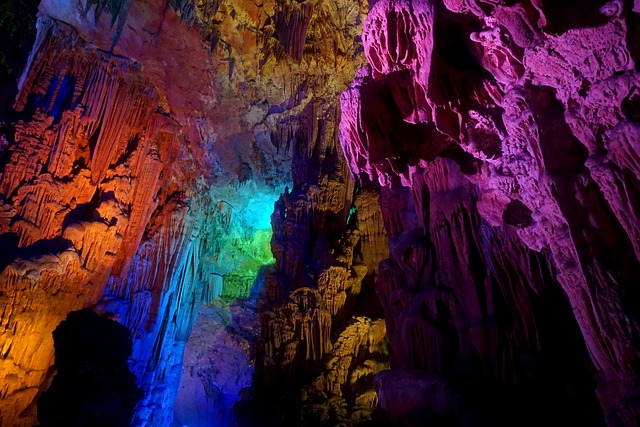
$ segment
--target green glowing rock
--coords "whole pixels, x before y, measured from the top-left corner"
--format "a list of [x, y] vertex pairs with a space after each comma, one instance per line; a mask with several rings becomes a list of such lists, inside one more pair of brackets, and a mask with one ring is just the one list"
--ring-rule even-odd
[[253, 182], [240, 185], [211, 189], [214, 202], [212, 215], [213, 221], [206, 227], [210, 236], [206, 239], [209, 246], [204, 259], [206, 264], [204, 277], [205, 285], [209, 287], [205, 292], [205, 302], [212, 302], [217, 299], [227, 303], [239, 298], [246, 298], [250, 294], [259, 271], [263, 266], [275, 263], [270, 244], [272, 233], [270, 218], [275, 204], [283, 189], [261, 186]]
[[227, 274], [223, 276], [223, 284], [221, 298], [224, 300], [228, 300], [248, 297], [260, 268], [265, 265], [273, 264], [275, 260], [271, 251], [270, 242], [272, 235], [272, 229], [259, 229], [254, 232], [250, 239], [237, 241], [237, 247], [240, 253], [245, 256], [239, 266]]

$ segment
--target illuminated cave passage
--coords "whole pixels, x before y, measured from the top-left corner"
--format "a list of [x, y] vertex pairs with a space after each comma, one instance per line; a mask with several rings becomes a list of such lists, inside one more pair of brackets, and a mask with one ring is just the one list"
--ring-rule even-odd
[[275, 263], [271, 249], [271, 240], [272, 236], [271, 221], [274, 205], [284, 190], [284, 185], [275, 189], [249, 181], [242, 184], [226, 187], [212, 187], [211, 192], [211, 200], [213, 205], [211, 219], [203, 228], [203, 233], [209, 233], [204, 238], [208, 243], [202, 258], [203, 280], [206, 284], [203, 297], [205, 302], [213, 302], [217, 297], [226, 302], [249, 296], [258, 273], [261, 267]]
[[285, 188], [260, 187], [253, 182], [247, 182], [237, 186], [222, 188], [212, 188], [213, 213], [211, 221], [202, 228], [210, 233], [205, 239], [210, 245], [205, 249], [201, 264], [204, 286], [202, 304], [185, 348], [182, 370], [174, 412], [174, 424], [181, 426], [233, 426], [236, 422], [234, 404], [250, 394], [261, 328], [258, 313], [258, 297], [263, 288], [266, 273], [273, 270], [275, 260], [271, 251], [271, 217], [274, 205]]
[[[637, 427], [640, 423], [640, 126], [638, 115], [640, 6], [637, 0], [597, 0], [584, 7], [576, 0], [125, 0], [17, 0], [0, 4], [0, 218], [0, 426], [42, 426], [69, 402], [77, 405], [71, 416], [97, 412], [105, 423], [121, 404], [133, 427], [223, 426], [412, 427], [428, 424], [459, 427], [567, 425]], [[73, 384], [58, 358], [60, 324], [87, 315], [81, 337], [97, 339], [103, 321], [132, 341], [100, 352], [120, 368], [130, 399], [105, 396], [109, 388]], [[84, 340], [71, 339], [71, 353], [81, 359]]]

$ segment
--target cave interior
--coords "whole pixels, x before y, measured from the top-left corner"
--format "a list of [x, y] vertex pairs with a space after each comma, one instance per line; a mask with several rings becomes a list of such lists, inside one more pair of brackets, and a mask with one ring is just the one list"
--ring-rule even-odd
[[7, 0], [0, 7], [0, 427], [157, 427], [264, 426], [355, 427], [640, 426], [640, 0], [170, 0]]

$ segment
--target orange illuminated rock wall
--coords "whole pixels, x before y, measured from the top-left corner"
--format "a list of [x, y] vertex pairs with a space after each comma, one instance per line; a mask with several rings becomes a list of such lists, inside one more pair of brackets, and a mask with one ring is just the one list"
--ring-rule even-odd
[[[151, 344], [167, 333], [160, 325], [165, 313], [159, 314], [163, 291], [172, 294], [178, 286], [173, 276], [182, 269], [185, 258], [192, 270], [182, 278], [183, 287], [194, 282], [197, 269], [197, 255], [195, 209], [187, 206], [187, 195], [177, 192], [177, 182], [184, 179], [186, 155], [181, 148], [183, 141], [176, 123], [161, 110], [159, 95], [150, 80], [141, 73], [140, 65], [128, 59], [112, 56], [87, 43], [68, 25], [43, 16], [38, 22], [38, 35], [25, 72], [15, 107], [29, 117], [16, 123], [0, 180], [2, 210], [1, 233], [14, 233], [17, 237], [16, 259], [2, 271], [2, 371], [3, 382], [1, 410], [3, 425], [31, 425], [34, 420], [34, 400], [48, 383], [53, 353], [51, 333], [68, 312], [88, 305], [115, 315], [109, 305], [112, 295], [131, 301], [129, 305], [121, 308], [126, 326], [140, 328], [137, 336], [150, 335]], [[173, 297], [192, 305], [196, 291]], [[130, 279], [146, 268], [135, 283], [139, 288], [125, 286]], [[148, 243], [153, 232], [162, 233], [163, 238], [153, 244]], [[149, 359], [138, 351], [139, 363], [148, 363]], [[189, 323], [192, 314], [186, 313], [185, 323]], [[109, 294], [103, 296], [107, 282]]]

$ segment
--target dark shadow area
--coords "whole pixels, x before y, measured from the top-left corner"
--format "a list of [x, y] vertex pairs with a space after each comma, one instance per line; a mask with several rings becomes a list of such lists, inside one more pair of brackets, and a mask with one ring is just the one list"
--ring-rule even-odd
[[535, 112], [538, 119], [540, 139], [540, 147], [545, 169], [554, 177], [561, 176], [565, 177], [584, 172], [585, 168], [585, 162], [589, 154], [586, 148], [573, 134], [565, 119], [565, 112], [564, 105], [557, 98], [555, 89], [544, 86], [531, 87], [530, 97], [531, 107]]
[[482, 161], [476, 158], [462, 149], [459, 145], [454, 145], [445, 149], [440, 153], [440, 157], [451, 159], [457, 163], [462, 173], [466, 175], [472, 175], [478, 173], [482, 165]]
[[578, 28], [596, 27], [605, 24], [610, 18], [600, 13], [600, 8], [610, 1], [608, 0], [591, 0], [587, 1], [581, 0], [542, 0], [542, 7], [547, 23], [543, 30], [549, 34], [558, 35], [562, 34], [571, 29]]
[[64, 218], [62, 228], [64, 229], [77, 222], [84, 221], [89, 221], [94, 219], [95, 211], [99, 205], [101, 200], [101, 193], [99, 188], [97, 188], [93, 195], [91, 199], [88, 203], [79, 204], [74, 207]]
[[476, 48], [468, 35], [474, 31], [480, 31], [484, 25], [474, 17], [467, 15], [460, 15], [452, 13], [442, 6], [437, 4], [434, 6], [435, 14], [433, 34], [434, 39], [428, 97], [437, 104], [446, 105], [449, 100], [458, 100], [462, 108], [473, 108], [481, 111], [486, 108], [478, 102], [480, 94], [477, 89], [483, 87], [483, 81], [494, 81], [493, 75], [481, 65], [475, 53]]
[[39, 427], [122, 427], [130, 425], [136, 404], [142, 396], [142, 391], [136, 386], [134, 374], [130, 371], [127, 363], [132, 351], [131, 334], [125, 326], [106, 318], [101, 317], [89, 309], [84, 309], [70, 313], [53, 332], [55, 352], [55, 365], [57, 372], [48, 390], [44, 392], [37, 402]]
[[503, 221], [507, 224], [517, 226], [525, 226], [530, 225], [533, 221], [532, 216], [532, 211], [528, 207], [518, 200], [511, 200], [506, 207], [505, 211], [503, 213]]
[[[0, 175], [4, 172], [6, 166], [9, 162], [11, 155], [11, 151], [8, 149], [14, 144], [15, 138], [15, 127], [10, 124], [4, 123], [3, 120], [7, 120], [4, 115], [1, 111], [0, 114]], [[6, 199], [9, 195], [2, 195], [0, 198], [4, 198]]]
[[44, 239], [27, 246], [22, 247], [17, 249], [17, 256], [24, 259], [29, 259], [46, 254], [53, 254], [62, 252], [70, 248], [73, 244], [68, 240], [61, 237], [55, 237], [50, 239]]
[[[621, 109], [623, 113], [628, 119], [637, 123], [640, 123], [640, 87], [634, 85], [629, 92], [629, 94], [623, 100], [621, 104]], [[640, 33], [639, 36], [640, 39]]]
[[12, 263], [17, 256], [18, 248], [18, 244], [19, 240], [17, 234], [12, 232], [8, 232], [0, 234], [0, 273], [2, 273], [6, 267]]
[[7, 119], [8, 113], [12, 112], [12, 105], [17, 92], [17, 83], [26, 61], [35, 36], [36, 11], [41, 0], [5, 0], [0, 3], [0, 50], [0, 121], [13, 121]]
[[627, 47], [634, 61], [636, 71], [640, 71], [640, 13], [634, 13], [628, 10], [633, 8], [633, 1], [628, 0], [626, 5], [628, 13], [626, 19], [627, 28], [626, 39]]
[[34, 244], [23, 247], [19, 247], [19, 238], [17, 233], [13, 232], [0, 233], [0, 273], [17, 258], [28, 259], [34, 258], [41, 255], [63, 252], [72, 246], [72, 243], [68, 240], [58, 237], [50, 239], [46, 239], [35, 242]]
[[535, 393], [548, 409], [548, 415], [552, 414], [558, 425], [604, 426], [604, 415], [595, 394], [595, 382], [596, 370], [590, 358], [582, 335], [570, 305], [559, 286], [549, 286], [536, 297], [532, 299], [537, 322], [542, 352], [541, 368], [542, 374], [535, 382], [534, 388], [540, 391]]
[[465, 394], [466, 404], [472, 408], [469, 427], [479, 426], [560, 427], [566, 426], [605, 427], [605, 418], [595, 393], [595, 369], [589, 357], [583, 338], [568, 302], [560, 289], [557, 285], [550, 285], [539, 294], [530, 293], [540, 347], [539, 352], [530, 355], [530, 366], [534, 370], [528, 374], [524, 373], [517, 384], [485, 384]]

